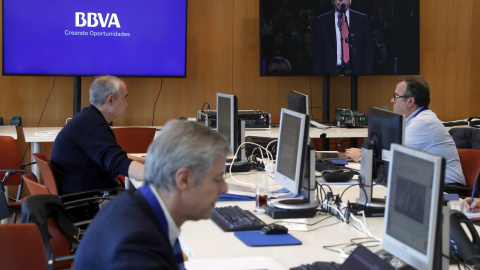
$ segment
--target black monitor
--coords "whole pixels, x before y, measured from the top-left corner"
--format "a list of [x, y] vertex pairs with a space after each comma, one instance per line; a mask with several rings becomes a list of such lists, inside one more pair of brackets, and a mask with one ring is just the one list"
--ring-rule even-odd
[[[288, 109], [296, 112], [304, 114], [309, 115], [310, 108], [309, 103], [309, 99], [308, 95], [303, 94], [293, 90], [291, 90], [288, 95]], [[326, 129], [330, 127], [325, 125], [324, 125], [310, 119], [310, 124], [315, 127], [323, 129]]]
[[347, 73], [338, 68], [340, 57], [337, 53], [337, 38], [336, 33], [339, 26], [335, 19], [334, 8], [331, 0], [319, 1], [283, 1], [259, 0], [260, 59], [259, 66], [261, 76], [315, 76], [348, 74], [355, 75], [379, 75], [420, 74], [420, 0], [354, 0], [347, 15], [350, 31], [349, 44], [351, 73]]
[[388, 169], [391, 153], [391, 144], [394, 143], [403, 145], [405, 142], [405, 117], [404, 115], [377, 108], [370, 108], [368, 115], [368, 140], [362, 145], [361, 162], [361, 184], [360, 197], [357, 201], [357, 207], [360, 209], [365, 209], [367, 214], [383, 216], [385, 199], [380, 198], [372, 198], [373, 184], [387, 185]]
[[238, 100], [236, 96], [222, 93], [217, 93], [217, 101], [216, 127], [218, 132], [226, 136], [228, 142], [231, 149], [228, 159], [234, 160], [235, 159], [240, 161], [245, 159], [244, 156], [245, 156], [244, 151], [240, 151], [240, 155], [237, 157], [234, 156], [244, 137], [241, 126], [238, 116]]
[[291, 192], [298, 194], [303, 191], [303, 199], [292, 199], [282, 200], [274, 203], [274, 207], [291, 210], [314, 209], [318, 206], [314, 198], [315, 178], [315, 150], [309, 147], [309, 119], [307, 115], [296, 112], [284, 108], [281, 110], [280, 129], [277, 149], [276, 160], [275, 175], [274, 180]]
[[309, 106], [308, 101], [309, 103], [308, 95], [303, 94], [293, 90], [291, 90], [288, 94], [288, 109], [296, 112], [304, 114], [309, 115]]
[[440, 234], [441, 230], [441, 211], [445, 170], [445, 158], [411, 148], [395, 144], [391, 148], [391, 159], [388, 176], [388, 191], [385, 212], [385, 220], [382, 247], [387, 251], [416, 269], [441, 269], [441, 253], [438, 249], [442, 246]]

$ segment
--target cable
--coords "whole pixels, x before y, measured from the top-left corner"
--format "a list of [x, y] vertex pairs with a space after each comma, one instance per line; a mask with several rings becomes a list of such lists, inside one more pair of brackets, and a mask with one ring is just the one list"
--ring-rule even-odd
[[160, 88], [155, 101], [153, 111], [152, 118], [152, 122], [151, 126], [155, 125], [154, 124], [155, 112], [156, 105], [161, 92], [163, 87], [163, 76], [161, 79], [161, 83]]
[[[273, 156], [270, 151], [267, 150], [267, 149], [260, 145], [252, 142], [245, 142], [238, 146], [238, 147], [235, 153], [234, 158], [236, 158], [240, 149], [245, 146], [243, 145], [249, 144], [254, 145], [266, 151], [267, 156], [273, 160]], [[232, 169], [234, 162], [232, 162], [229, 167], [229, 172], [231, 179], [237, 183], [250, 186], [255, 186], [255, 184], [244, 182], [239, 181], [234, 177], [232, 173]], [[265, 168], [265, 172], [270, 176], [270, 171], [271, 171], [269, 162], [266, 162]], [[265, 160], [262, 151], [260, 151], [262, 160]]]
[[[56, 77], [54, 77], [54, 79], [51, 90], [50, 91], [45, 102], [45, 104], [42, 110], [39, 120], [37, 124], [37, 126], [38, 128], [40, 124], [45, 110], [47, 106], [48, 102], [49, 99], [53, 91], [55, 85], [56, 79]], [[21, 162], [22, 164], [26, 155], [27, 150], [30, 148], [31, 144], [32, 143], [29, 143], [26, 148], [24, 152], [24, 154], [21, 160]]]

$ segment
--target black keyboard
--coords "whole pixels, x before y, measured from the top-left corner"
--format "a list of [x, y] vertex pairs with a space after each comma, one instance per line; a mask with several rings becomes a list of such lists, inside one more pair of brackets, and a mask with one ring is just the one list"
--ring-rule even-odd
[[265, 226], [266, 224], [255, 215], [248, 210], [244, 210], [237, 206], [229, 206], [227, 207], [217, 207], [213, 210], [211, 219], [223, 230], [228, 232], [233, 231], [246, 231], [259, 230]]
[[316, 161], [316, 171], [322, 172], [325, 171], [337, 171], [346, 169], [345, 166], [337, 165], [327, 160], [320, 160]]
[[299, 267], [290, 268], [290, 270], [338, 270], [341, 265], [334, 262], [332, 262], [319, 261], [311, 264], [307, 264], [298, 266]]

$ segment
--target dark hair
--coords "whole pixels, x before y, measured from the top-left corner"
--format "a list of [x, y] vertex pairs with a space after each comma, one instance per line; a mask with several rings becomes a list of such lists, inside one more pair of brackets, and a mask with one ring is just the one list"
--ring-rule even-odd
[[407, 76], [397, 81], [399, 83], [404, 81], [407, 85], [404, 96], [413, 97], [415, 98], [415, 104], [419, 107], [428, 106], [430, 102], [430, 93], [429, 86], [426, 80], [420, 77], [412, 76]]

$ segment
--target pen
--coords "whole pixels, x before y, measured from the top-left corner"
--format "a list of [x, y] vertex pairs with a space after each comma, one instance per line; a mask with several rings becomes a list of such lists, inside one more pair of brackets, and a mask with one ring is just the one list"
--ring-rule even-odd
[[470, 205], [470, 211], [472, 210], [472, 206], [474, 198], [474, 196], [476, 188], [476, 183], [475, 181], [473, 188], [471, 200]]

